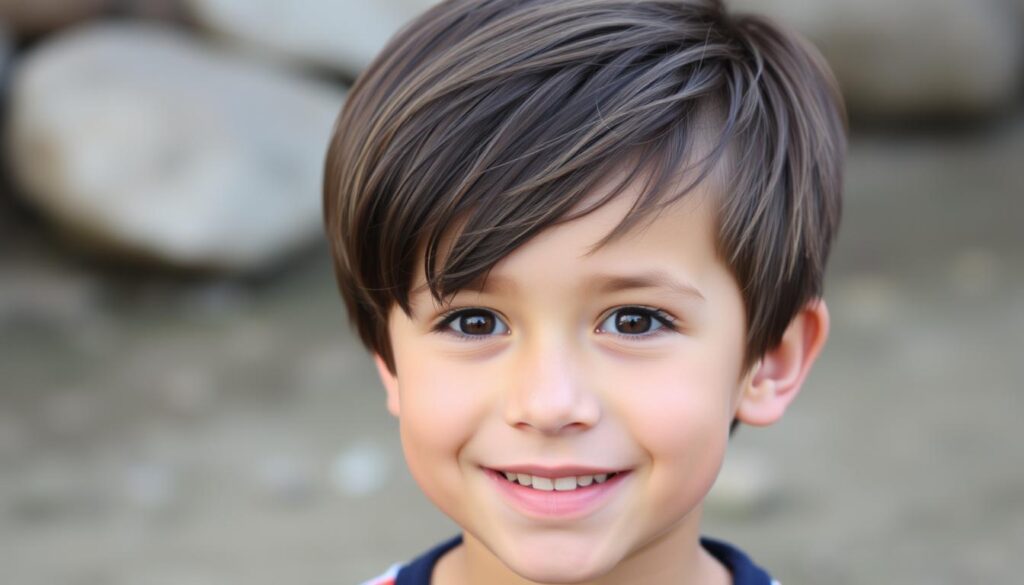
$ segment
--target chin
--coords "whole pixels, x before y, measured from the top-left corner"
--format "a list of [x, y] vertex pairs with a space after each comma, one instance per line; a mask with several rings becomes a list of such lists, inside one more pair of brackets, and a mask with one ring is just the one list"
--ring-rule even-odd
[[519, 576], [531, 582], [552, 585], [566, 585], [590, 582], [604, 575], [604, 572], [581, 571], [578, 567], [555, 567], [528, 567], [529, 570], [512, 570]]
[[554, 585], [566, 585], [592, 581], [606, 574], [614, 567], [614, 563], [609, 563], [606, 559], [598, 565], [593, 558], [580, 558], [548, 550], [549, 551], [536, 551], [536, 554], [525, 554], [511, 561], [505, 560], [506, 565], [515, 573], [521, 577], [532, 582]]

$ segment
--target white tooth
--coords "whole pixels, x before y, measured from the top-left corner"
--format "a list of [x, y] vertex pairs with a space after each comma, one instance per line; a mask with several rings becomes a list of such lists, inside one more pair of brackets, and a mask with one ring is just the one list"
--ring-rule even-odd
[[603, 483], [607, 480], [608, 476], [608, 474], [597, 474], [594, 476], [594, 480], [598, 483]]
[[552, 491], [554, 488], [554, 484], [550, 478], [538, 477], [532, 477], [532, 488], [543, 491]]
[[556, 478], [554, 482], [554, 489], [557, 491], [568, 491], [576, 489], [577, 485], [576, 479], [573, 475], [569, 477], [564, 477]]
[[576, 479], [577, 486], [584, 487], [589, 486], [594, 480], [594, 475], [586, 475], [582, 476], [578, 476]]
[[528, 475], [529, 474], [518, 473], [516, 476], [520, 484], [526, 486], [531, 486], [532, 480], [532, 476]]
[[517, 478], [517, 474], [510, 472], [503, 472], [505, 476], [508, 481], [515, 481]]

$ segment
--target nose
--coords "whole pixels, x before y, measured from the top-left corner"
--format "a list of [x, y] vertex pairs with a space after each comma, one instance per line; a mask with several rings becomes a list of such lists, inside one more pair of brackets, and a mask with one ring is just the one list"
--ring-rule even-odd
[[509, 425], [522, 429], [530, 429], [548, 435], [584, 430], [597, 424], [601, 417], [601, 407], [599, 398], [586, 374], [586, 368], [577, 354], [563, 344], [538, 344], [532, 348], [525, 348], [516, 356], [510, 377], [506, 382], [508, 386], [505, 408], [505, 419]]

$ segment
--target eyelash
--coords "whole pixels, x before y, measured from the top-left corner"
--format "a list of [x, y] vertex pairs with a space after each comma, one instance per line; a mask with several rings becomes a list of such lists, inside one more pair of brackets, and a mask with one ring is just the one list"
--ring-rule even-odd
[[[603, 315], [595, 332], [614, 335], [618, 337], [633, 340], [657, 336], [671, 332], [679, 332], [678, 319], [660, 308], [637, 305], [623, 305], [612, 309]], [[646, 315], [659, 323], [661, 327], [650, 332], [637, 334], [625, 334], [612, 331], [601, 331], [600, 326], [614, 314], [628, 310]], [[433, 332], [450, 335], [462, 340], [478, 340], [496, 335], [470, 335], [454, 330], [450, 326], [455, 320], [467, 313], [485, 312], [490, 314], [497, 320], [504, 323], [503, 319], [493, 310], [477, 307], [463, 307], [447, 311], [440, 316], [437, 322], [432, 328]]]
[[659, 323], [661, 327], [649, 332], [637, 334], [629, 334], [619, 333], [612, 331], [605, 331], [595, 330], [596, 332], [613, 335], [619, 337], [633, 340], [659, 336], [668, 333], [679, 332], [678, 319], [660, 308], [638, 305], [625, 305], [613, 309], [604, 314], [600, 322], [602, 324], [616, 314], [627, 310], [646, 315]]
[[504, 320], [495, 311], [479, 307], [463, 307], [447, 311], [440, 316], [437, 323], [432, 328], [433, 332], [449, 335], [461, 340], [471, 341], [475, 341], [496, 335], [470, 335], [454, 330], [450, 326], [454, 321], [463, 315], [482, 312], [490, 314], [496, 320], [504, 324]]

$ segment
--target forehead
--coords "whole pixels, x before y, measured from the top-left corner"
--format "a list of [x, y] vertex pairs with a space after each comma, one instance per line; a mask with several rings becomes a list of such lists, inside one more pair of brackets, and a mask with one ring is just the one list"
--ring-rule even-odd
[[[483, 271], [462, 290], [521, 293], [526, 286], [552, 287], [567, 282], [581, 289], [610, 291], [629, 288], [657, 287], [696, 298], [703, 296], [697, 284], [707, 273], [726, 269], [717, 254], [714, 202], [710, 189], [699, 185], [684, 197], [652, 213], [628, 229], [608, 239], [632, 210], [642, 189], [639, 184], [630, 184], [619, 194], [584, 215], [549, 227], [506, 255], [487, 271]], [[413, 298], [429, 296], [424, 274], [420, 269], [412, 292]], [[579, 206], [580, 210], [592, 207], [608, 194], [602, 191], [587, 197]]]
[[548, 228], [533, 239], [511, 253], [494, 267], [491, 274], [497, 276], [507, 272], [535, 272], [541, 264], [551, 265], [553, 276], [600, 270], [622, 273], [678, 271], [686, 266], [696, 267], [717, 262], [714, 241], [713, 217], [708, 199], [694, 193], [651, 215], [611, 239], [607, 239], [631, 210], [636, 194], [628, 190], [590, 213], [574, 220]]

